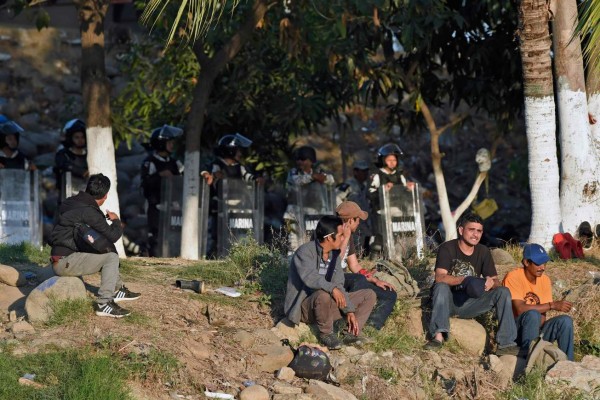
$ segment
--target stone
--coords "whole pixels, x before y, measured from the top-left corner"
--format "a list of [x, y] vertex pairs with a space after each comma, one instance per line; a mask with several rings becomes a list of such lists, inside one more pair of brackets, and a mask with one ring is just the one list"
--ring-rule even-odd
[[196, 359], [209, 359], [212, 353], [207, 345], [203, 343], [191, 339], [187, 339], [185, 343], [185, 349]]
[[21, 273], [13, 267], [6, 265], [0, 263], [0, 282], [4, 283], [11, 286], [24, 286], [27, 282], [25, 275]]
[[309, 394], [303, 393], [301, 394], [275, 394], [272, 398], [272, 400], [316, 400], [316, 398]]
[[281, 339], [288, 339], [292, 342], [298, 342], [301, 337], [305, 337], [311, 332], [310, 328], [307, 324], [303, 323], [299, 323], [298, 325], [295, 325], [290, 321], [286, 318], [284, 318], [276, 324], [272, 331]]
[[496, 248], [491, 250], [492, 257], [496, 265], [513, 265], [517, 263], [515, 261], [511, 254], [506, 251], [506, 250], [498, 248]]
[[284, 381], [291, 382], [295, 377], [295, 371], [292, 369], [288, 367], [282, 367], [277, 373], [276, 375], [277, 379], [283, 380]]
[[9, 313], [9, 321], [11, 322], [15, 322], [17, 321], [17, 317], [16, 312], [15, 310], [11, 310]]
[[451, 335], [465, 351], [473, 355], [481, 355], [485, 349], [487, 342], [487, 333], [484, 327], [476, 321], [472, 319], [468, 319], [450, 318], [450, 327]]
[[252, 353], [255, 355], [254, 359], [260, 371], [273, 373], [283, 367], [288, 366], [294, 357], [293, 353], [289, 347], [273, 344], [262, 346], [251, 349]]
[[234, 335], [233, 337], [235, 341], [239, 343], [241, 346], [245, 348], [249, 348], [253, 346], [256, 340], [255, 336], [248, 332], [243, 330], [238, 330]]
[[313, 395], [320, 400], [358, 400], [354, 395], [343, 389], [317, 380], [310, 380], [305, 392]]
[[20, 322], [16, 322], [11, 328], [11, 332], [15, 335], [19, 335], [36, 333], [35, 332], [35, 330], [33, 326], [26, 321], [18, 321]]
[[272, 390], [277, 394], [300, 394], [303, 392], [302, 388], [297, 387], [293, 386], [288, 383], [284, 382], [275, 382], [272, 386]]
[[25, 309], [27, 313], [29, 321], [34, 322], [44, 322], [48, 320], [53, 312], [50, 306], [52, 300], [60, 301], [64, 300], [85, 299], [87, 296], [85, 286], [82, 280], [77, 277], [63, 277], [55, 276], [39, 284], [28, 296], [25, 303]]
[[80, 78], [76, 75], [64, 75], [61, 81], [62, 88], [66, 93], [73, 94], [80, 94], [82, 91], [81, 82]]
[[260, 385], [253, 385], [246, 388], [240, 393], [239, 398], [241, 400], [269, 400], [270, 396], [267, 389]]
[[416, 337], [421, 339], [425, 337], [425, 333], [423, 327], [423, 318], [422, 309], [414, 307], [409, 310], [406, 320], [405, 328], [405, 332], [409, 333], [411, 336]]
[[600, 387], [600, 358], [593, 356], [585, 355], [580, 363], [569, 361], [559, 361], [550, 369], [546, 375], [545, 380], [548, 384], [553, 385], [560, 383], [565, 383], [569, 386], [583, 391], [587, 393], [591, 393]]

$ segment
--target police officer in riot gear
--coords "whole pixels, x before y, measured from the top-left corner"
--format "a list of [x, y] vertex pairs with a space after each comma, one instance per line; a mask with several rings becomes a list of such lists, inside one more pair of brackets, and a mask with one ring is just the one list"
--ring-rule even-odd
[[159, 210], [157, 206], [161, 201], [161, 183], [163, 178], [179, 175], [183, 173], [184, 166], [180, 161], [171, 157], [174, 147], [174, 140], [183, 135], [183, 129], [168, 125], [164, 125], [161, 127], [154, 129], [151, 135], [150, 145], [153, 152], [143, 161], [141, 171], [142, 187], [143, 193], [148, 202], [147, 215], [149, 232], [148, 237], [149, 256], [157, 256], [157, 241], [159, 226]]
[[73, 189], [79, 187], [84, 190], [89, 173], [87, 159], [86, 126], [82, 120], [78, 119], [72, 119], [65, 124], [63, 131], [65, 138], [62, 148], [56, 153], [55, 160], [55, 173], [57, 181], [57, 186], [61, 192], [61, 199], [70, 197], [73, 193], [64, 193], [63, 180], [65, 173], [70, 172], [72, 177]]
[[35, 165], [28, 160], [18, 149], [20, 134], [25, 130], [15, 122], [10, 120], [3, 115], [0, 115], [0, 168], [34, 170], [36, 169]]

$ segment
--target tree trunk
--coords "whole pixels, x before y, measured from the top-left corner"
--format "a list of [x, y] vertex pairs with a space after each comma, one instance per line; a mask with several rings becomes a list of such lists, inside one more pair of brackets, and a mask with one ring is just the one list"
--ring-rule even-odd
[[[90, 174], [102, 173], [111, 179], [111, 187], [108, 198], [103, 207], [107, 210], [120, 214], [117, 190], [117, 179], [115, 159], [115, 152], [112, 134], [110, 100], [110, 84], [105, 71], [104, 34], [104, 22], [109, 4], [109, 0], [83, 0], [75, 3], [77, 8], [80, 25], [82, 49], [82, 56], [81, 75], [83, 99], [87, 125], [86, 136], [88, 153], [87, 158]], [[121, 239], [115, 244], [121, 257], [126, 256]]]
[[206, 55], [201, 41], [196, 42], [193, 47], [194, 53], [200, 64], [200, 76], [193, 94], [193, 100], [186, 124], [186, 143], [182, 222], [181, 257], [187, 259], [199, 259], [198, 248], [198, 208], [200, 181], [200, 145], [206, 107], [213, 86], [214, 80], [227, 64], [236, 56], [243, 46], [250, 38], [257, 24], [264, 16], [268, 8], [267, 0], [255, 0], [253, 6], [249, 11], [244, 22], [236, 34], [211, 58]]
[[548, 9], [546, 0], [522, 0], [519, 6], [519, 27], [520, 49], [523, 67], [523, 76], [525, 103], [525, 121], [528, 141], [529, 173], [532, 207], [532, 220], [529, 241], [539, 244], [546, 248], [550, 247], [553, 234], [560, 230], [559, 178], [556, 141], [555, 106], [554, 101], [552, 68], [550, 56], [550, 48], [551, 44], [548, 23]]
[[577, 0], [562, 0], [557, 2], [557, 7], [553, 27], [555, 71], [560, 129], [561, 169], [560, 200], [563, 232], [575, 233], [582, 222], [586, 221], [591, 224], [599, 220], [598, 200], [600, 196], [600, 171], [597, 167], [599, 159], [588, 121], [588, 112], [585, 88], [583, 61], [580, 39], [574, 33], [577, 22]]

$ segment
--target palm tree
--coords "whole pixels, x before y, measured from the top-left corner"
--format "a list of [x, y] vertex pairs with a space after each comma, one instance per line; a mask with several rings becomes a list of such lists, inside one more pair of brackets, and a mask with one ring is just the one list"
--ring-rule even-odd
[[519, 27], [520, 51], [522, 59], [525, 106], [525, 119], [528, 143], [529, 161], [529, 175], [532, 205], [532, 221], [529, 241], [541, 244], [545, 247], [550, 247], [552, 235], [557, 232], [560, 226], [559, 183], [559, 178], [555, 130], [556, 132], [552, 66], [550, 55], [551, 43], [548, 24], [549, 20], [547, 4], [546, 0], [522, 0], [519, 6]]

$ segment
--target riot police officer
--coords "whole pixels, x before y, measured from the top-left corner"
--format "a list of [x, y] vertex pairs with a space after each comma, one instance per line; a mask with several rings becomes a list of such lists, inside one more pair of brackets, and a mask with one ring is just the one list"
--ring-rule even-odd
[[157, 256], [157, 241], [159, 226], [159, 218], [160, 214], [157, 206], [161, 201], [161, 183], [163, 178], [180, 175], [183, 173], [184, 167], [182, 163], [171, 156], [174, 148], [174, 140], [183, 135], [183, 129], [168, 125], [164, 125], [161, 127], [154, 129], [151, 135], [150, 145], [153, 152], [143, 161], [141, 171], [142, 187], [143, 193], [148, 203], [147, 212], [148, 226], [149, 230], [148, 237], [149, 256]]
[[65, 173], [70, 172], [71, 176], [73, 189], [80, 188], [84, 191], [89, 173], [87, 161], [86, 124], [80, 119], [72, 119], [65, 124], [63, 131], [65, 138], [62, 148], [55, 154], [55, 173], [57, 181], [57, 186], [61, 192], [61, 199], [69, 197], [75, 193], [64, 193], [65, 188], [63, 180]]
[[26, 158], [18, 149], [20, 134], [24, 132], [24, 129], [15, 122], [0, 114], [0, 168], [34, 170], [36, 169], [35, 165]]

